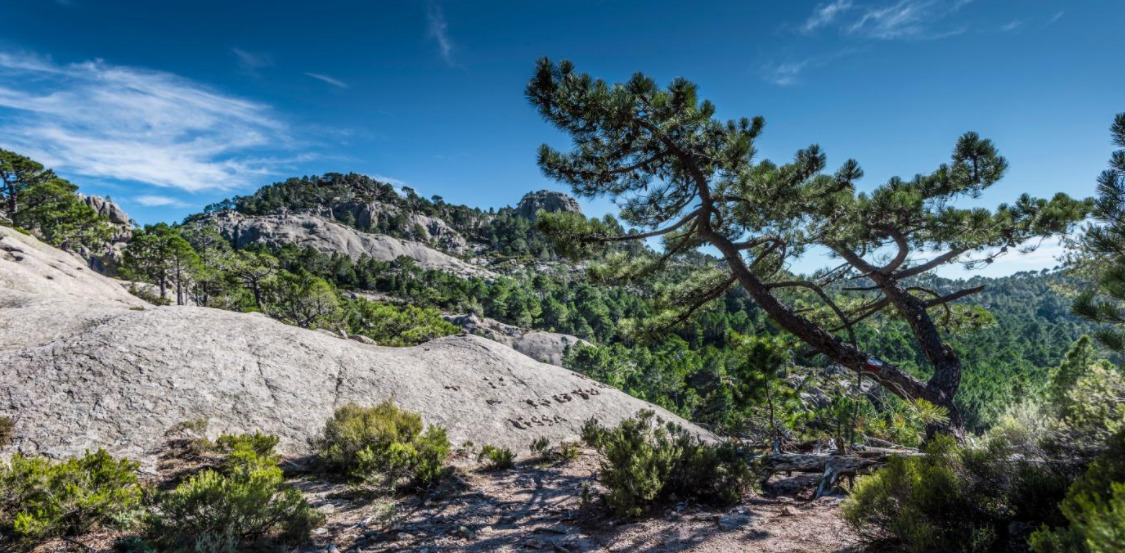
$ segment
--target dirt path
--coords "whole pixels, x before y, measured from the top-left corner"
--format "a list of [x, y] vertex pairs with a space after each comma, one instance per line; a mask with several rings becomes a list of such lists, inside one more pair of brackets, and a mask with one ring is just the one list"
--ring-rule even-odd
[[860, 551], [858, 539], [836, 515], [839, 498], [827, 497], [811, 503], [791, 498], [749, 497], [742, 505], [716, 510], [686, 502], [673, 505], [635, 521], [619, 522], [609, 515], [598, 500], [583, 509], [581, 498], [583, 486], [590, 486], [595, 498], [598, 491], [594, 478], [596, 459], [589, 452], [569, 464], [520, 463], [513, 471], [485, 472], [469, 462], [460, 463], [458, 481], [443, 499], [426, 501], [418, 498], [382, 499], [347, 497], [339, 487], [313, 481], [301, 483], [311, 502], [328, 515], [328, 523], [316, 532], [316, 551], [365, 552], [401, 551], [428, 552], [549, 551], [571, 553], [592, 551], [668, 553], [748, 551], [773, 552], [819, 552]]

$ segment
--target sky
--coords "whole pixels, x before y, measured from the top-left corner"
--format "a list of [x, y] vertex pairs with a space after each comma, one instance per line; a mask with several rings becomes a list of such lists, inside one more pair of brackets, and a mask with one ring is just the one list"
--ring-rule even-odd
[[[763, 115], [768, 123], [758, 145], [761, 157], [787, 162], [796, 150], [817, 142], [829, 155], [829, 167], [855, 157], [867, 171], [860, 188], [873, 188], [892, 176], [929, 172], [948, 159], [957, 136], [972, 129], [993, 140], [1012, 165], [1007, 178], [972, 203], [992, 207], [1022, 194], [1090, 196], [1112, 149], [1107, 130], [1114, 114], [1125, 110], [1125, 72], [1120, 70], [1125, 49], [1125, 2], [1118, 0], [881, 0], [668, 2], [659, 0], [353, 1], [0, 0], [0, 147], [27, 155], [53, 168], [89, 194], [109, 195], [140, 223], [180, 220], [208, 204], [292, 176], [354, 171], [482, 209], [513, 205], [529, 190], [567, 188], [542, 176], [534, 160], [539, 143], [565, 148], [568, 139], [539, 118], [522, 93], [537, 58], [571, 59], [579, 70], [616, 83], [640, 70], [664, 84], [678, 76], [696, 82], [722, 118]], [[993, 275], [1052, 267], [1061, 248], [1050, 242], [1032, 255], [1005, 257], [984, 272]], [[581, 201], [587, 214], [600, 215], [615, 210], [607, 200]], [[823, 259], [806, 259], [798, 269], [823, 264]]]

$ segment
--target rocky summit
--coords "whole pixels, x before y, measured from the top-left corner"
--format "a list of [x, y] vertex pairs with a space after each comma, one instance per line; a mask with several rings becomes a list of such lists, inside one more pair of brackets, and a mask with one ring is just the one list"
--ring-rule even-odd
[[536, 192], [528, 193], [521, 199], [516, 208], [519, 215], [529, 219], [534, 219], [540, 210], [550, 213], [561, 212], [582, 214], [580, 207], [574, 198], [566, 194], [548, 190], [541, 190]]

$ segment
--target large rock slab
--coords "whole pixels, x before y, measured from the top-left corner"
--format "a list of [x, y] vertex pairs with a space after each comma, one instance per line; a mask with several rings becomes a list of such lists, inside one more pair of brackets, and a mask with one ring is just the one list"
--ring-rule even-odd
[[469, 314], [444, 316], [446, 321], [462, 327], [467, 333], [486, 338], [503, 344], [533, 359], [558, 366], [563, 366], [563, 360], [568, 348], [580, 345], [590, 345], [590, 343], [572, 335], [529, 329], [525, 329], [489, 318], [484, 318]]
[[221, 234], [238, 248], [257, 243], [278, 246], [291, 243], [301, 247], [311, 247], [324, 253], [339, 253], [357, 259], [364, 255], [382, 261], [391, 261], [401, 256], [412, 257], [422, 269], [443, 271], [462, 277], [478, 276], [491, 279], [494, 275], [486, 269], [417, 242], [403, 240], [385, 235], [366, 233], [318, 215], [307, 213], [287, 213], [258, 216], [245, 216], [233, 211], [227, 211], [210, 216], [205, 222], [216, 225]]
[[648, 407], [704, 436], [710, 435], [667, 412], [573, 372], [534, 360], [500, 343], [469, 335], [450, 337], [409, 348], [378, 347], [281, 324], [264, 316], [196, 307], [154, 307], [126, 294], [117, 282], [82, 269], [80, 260], [7, 229], [0, 231], [0, 295], [0, 414], [16, 418], [14, 441], [7, 449], [65, 458], [97, 447], [139, 459], [151, 466], [168, 430], [183, 420], [207, 419], [213, 433], [259, 431], [279, 435], [283, 453], [304, 455], [334, 409], [349, 402], [371, 405], [389, 399], [421, 414], [427, 423], [444, 426], [455, 445], [467, 441], [524, 449], [537, 436], [556, 441], [577, 437], [583, 422], [592, 417], [611, 424]]

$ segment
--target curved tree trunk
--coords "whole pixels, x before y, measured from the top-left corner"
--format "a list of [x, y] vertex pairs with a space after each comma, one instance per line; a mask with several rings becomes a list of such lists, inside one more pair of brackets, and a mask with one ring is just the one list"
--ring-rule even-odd
[[738, 282], [775, 323], [836, 363], [872, 379], [894, 394], [909, 400], [921, 398], [946, 409], [949, 414], [949, 426], [940, 429], [959, 437], [963, 435], [963, 421], [953, 401], [960, 383], [961, 364], [953, 350], [941, 342], [936, 326], [925, 310], [925, 303], [895, 285], [885, 293], [908, 320], [924, 352], [934, 365], [934, 376], [926, 383], [892, 364], [869, 355], [798, 314], [774, 296], [768, 286], [750, 270], [736, 245], [704, 224], [700, 230], [701, 236], [720, 251]]

